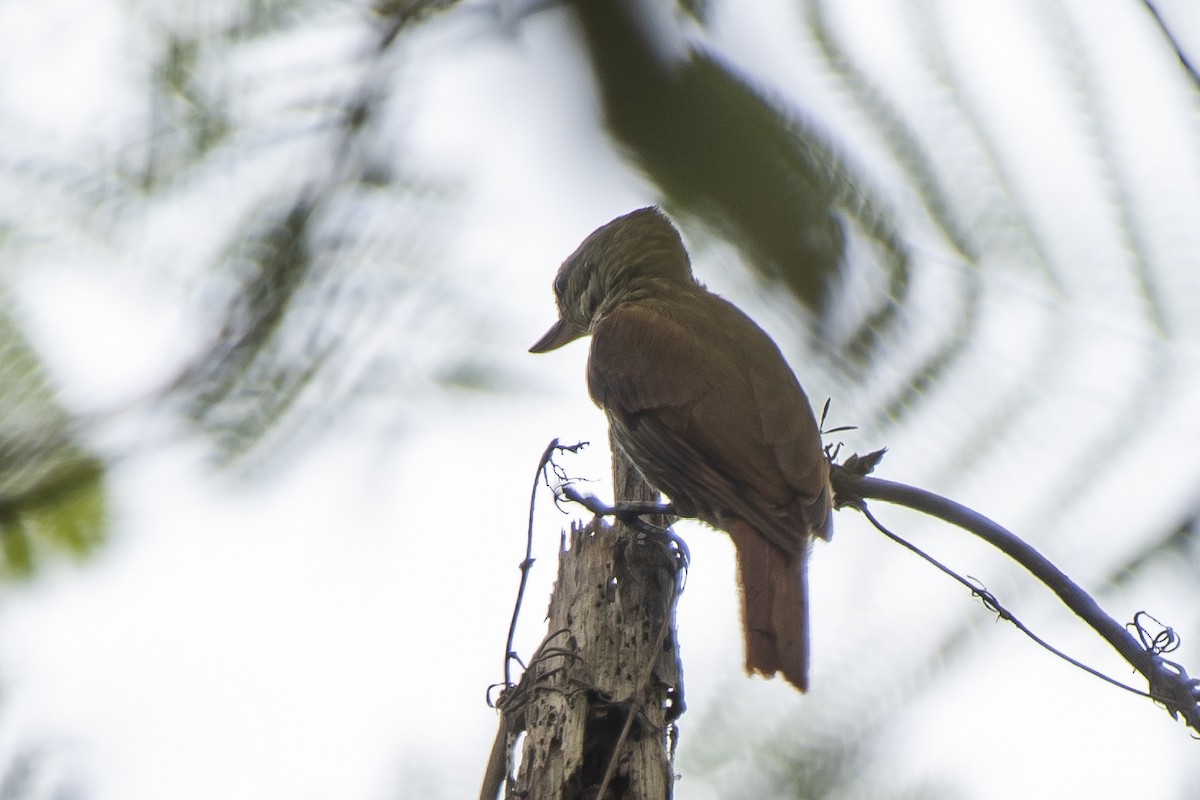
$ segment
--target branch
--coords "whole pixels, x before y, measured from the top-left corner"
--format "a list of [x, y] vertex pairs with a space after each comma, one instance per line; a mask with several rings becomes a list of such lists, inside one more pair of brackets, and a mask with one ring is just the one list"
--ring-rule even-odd
[[552, 470], [561, 479], [561, 470], [553, 461], [554, 454], [558, 452], [568, 452], [575, 453], [586, 446], [588, 442], [579, 442], [573, 445], [561, 445], [557, 437], [548, 444], [539, 460], [531, 491], [526, 541], [525, 559], [519, 564], [521, 576], [506, 643], [504, 663], [505, 686], [512, 686], [511, 661], [516, 658], [514, 643], [517, 625], [530, 570], [535, 562], [532, 555], [534, 515], [539, 484], [544, 481], [549, 485], [547, 471]]
[[973, 533], [1009, 556], [1052, 590], [1075, 613], [1099, 634], [1137, 671], [1147, 679], [1150, 689], [1149, 696], [1165, 705], [1173, 717], [1182, 716], [1188, 726], [1200, 733], [1200, 680], [1191, 679], [1183, 667], [1162, 657], [1162, 647], [1142, 644], [1122, 625], [1104, 612], [1090, 595], [1030, 545], [988, 518], [949, 499], [915, 487], [867, 476], [855, 470], [872, 468], [878, 459], [852, 457], [842, 465], [832, 464], [831, 478], [838, 507], [849, 506], [865, 511], [865, 500], [875, 499], [907, 507], [928, 514]]
[[1172, 33], [1164, 18], [1151, 0], [1145, 0], [1144, 4], [1156, 24], [1174, 52], [1176, 57], [1196, 88], [1200, 88], [1200, 74], [1192, 61], [1183, 50], [1179, 41]]
[[[1140, 611], [1131, 625], [1139, 634], [1140, 642], [1127, 628], [1104, 612], [1092, 596], [1029, 544], [988, 518], [952, 500], [912, 486], [866, 476], [882, 458], [883, 450], [863, 456], [852, 455], [841, 464], [830, 464], [836, 507], [855, 507], [886, 534], [966, 584], [994, 610], [1046, 648], [1093, 674], [1162, 703], [1174, 719], [1182, 716], [1186, 724], [1200, 734], [1200, 680], [1190, 678], [1184, 667], [1161, 656], [1178, 642], [1172, 630], [1156, 636], [1149, 635], [1141, 618], [1150, 616]], [[1053, 591], [1062, 602], [1111, 645], [1150, 685], [1146, 694], [1113, 680], [1061, 653], [1027, 629], [989, 594], [959, 577], [879, 524], [866, 508], [867, 499], [875, 499], [918, 510], [973, 533], [1012, 558]], [[557, 490], [563, 498], [580, 504], [599, 517], [613, 516], [642, 533], [662, 532], [642, 519], [641, 515], [671, 515], [674, 509], [668, 504], [646, 503], [617, 503], [610, 507], [593, 496], [583, 494], [566, 484]], [[686, 545], [674, 538], [681, 551], [686, 564]]]
[[[619, 501], [610, 506], [593, 495], [584, 495], [567, 483], [556, 488], [562, 498], [580, 505], [590, 511], [597, 517], [611, 516], [621, 523], [643, 535], [664, 538], [670, 545], [674, 545], [681, 572], [685, 573], [690, 562], [690, 551], [685, 541], [670, 528], [656, 523], [667, 522], [675, 517], [674, 504], [649, 501]], [[642, 516], [649, 516], [657, 518], [655, 523], [647, 522]]]

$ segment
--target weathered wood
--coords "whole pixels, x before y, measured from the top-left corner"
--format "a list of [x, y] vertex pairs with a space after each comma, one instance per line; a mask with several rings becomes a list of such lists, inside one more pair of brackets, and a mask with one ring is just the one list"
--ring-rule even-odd
[[[560, 556], [557, 580], [550, 603], [547, 639], [512, 695], [522, 708], [506, 703], [506, 718], [517, 720], [526, 732], [517, 782], [506, 796], [526, 800], [594, 800], [608, 773], [605, 800], [665, 800], [672, 797], [674, 722], [683, 711], [681, 673], [674, 623], [678, 557], [666, 539], [639, 534], [619, 524], [611, 526], [595, 521], [584, 527], [572, 526]], [[657, 496], [617, 451], [614, 455], [614, 483], [619, 500], [654, 500]]]

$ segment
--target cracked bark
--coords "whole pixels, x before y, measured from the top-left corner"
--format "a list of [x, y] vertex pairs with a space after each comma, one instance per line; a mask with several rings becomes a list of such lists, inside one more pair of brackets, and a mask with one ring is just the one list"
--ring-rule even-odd
[[[574, 526], [564, 540], [555, 588], [550, 601], [548, 633], [542, 656], [532, 663], [520, 682], [525, 703], [519, 714], [508, 715], [522, 723], [525, 733], [519, 774], [507, 797], [528, 800], [597, 800], [597, 793], [615, 757], [604, 800], [665, 800], [673, 795], [674, 722], [683, 711], [681, 672], [674, 621], [677, 558], [664, 539], [642, 535], [619, 524], [609, 526], [595, 520], [584, 527]], [[617, 500], [651, 501], [658, 496], [615, 448], [613, 466]], [[634, 716], [624, 742], [616, 747], [631, 712]]]

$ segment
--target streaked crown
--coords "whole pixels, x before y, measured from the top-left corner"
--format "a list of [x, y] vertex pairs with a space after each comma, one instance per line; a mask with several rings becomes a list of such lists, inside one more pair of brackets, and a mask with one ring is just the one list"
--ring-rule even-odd
[[554, 283], [559, 320], [530, 350], [536, 353], [552, 350], [578, 338], [592, 333], [593, 326], [608, 310], [648, 289], [651, 281], [658, 280], [694, 284], [688, 256], [678, 231], [667, 217], [655, 207], [646, 207], [617, 218], [592, 232], [561, 265]]
[[678, 231], [669, 219], [655, 207], [646, 207], [617, 218], [592, 232], [563, 263], [555, 279], [554, 286], [560, 317], [570, 324], [589, 331], [597, 318], [649, 279], [656, 278], [689, 283], [693, 281], [689, 259]]

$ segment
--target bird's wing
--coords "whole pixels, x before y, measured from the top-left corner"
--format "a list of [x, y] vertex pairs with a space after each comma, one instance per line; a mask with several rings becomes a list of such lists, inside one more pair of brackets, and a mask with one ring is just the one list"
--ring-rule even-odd
[[589, 369], [589, 391], [615, 422], [627, 429], [643, 460], [656, 465], [654, 472], [670, 475], [690, 485], [659, 485], [665, 492], [717, 499], [724, 511], [751, 522], [785, 549], [794, 550], [811, 529], [821, 533], [822, 526], [802, 511], [827, 495], [827, 469], [816, 424], [805, 395], [771, 339], [735, 306], [708, 294], [692, 313], [670, 315], [651, 303], [627, 303], [617, 307], [595, 325]]

